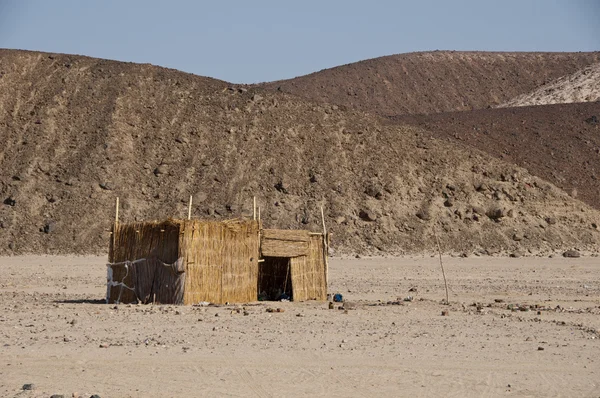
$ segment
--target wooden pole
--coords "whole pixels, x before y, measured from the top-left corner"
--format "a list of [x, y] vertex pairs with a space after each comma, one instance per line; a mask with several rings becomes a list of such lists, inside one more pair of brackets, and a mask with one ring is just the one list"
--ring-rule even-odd
[[115, 220], [115, 224], [117, 224], [119, 219], [119, 197], [117, 197], [116, 200]]
[[324, 211], [323, 207], [321, 205], [321, 214], [323, 230], [323, 237], [324, 255], [325, 265], [325, 269], [326, 289], [328, 286], [328, 241], [326, 228], [325, 224]]
[[258, 210], [258, 220], [260, 224], [261, 218], [261, 209], [259, 205]]
[[442, 260], [442, 256], [440, 242], [434, 226], [433, 228], [433, 232], [435, 237], [438, 250], [439, 258], [439, 260], [442, 272], [445, 286], [446, 298], [446, 304], [449, 304], [449, 300], [448, 287], [447, 283], [444, 269]]
[[192, 204], [192, 196], [191, 194], [189, 199], [188, 214], [188, 220], [191, 220]]
[[254, 196], [253, 199], [253, 220], [256, 220], [256, 196]]

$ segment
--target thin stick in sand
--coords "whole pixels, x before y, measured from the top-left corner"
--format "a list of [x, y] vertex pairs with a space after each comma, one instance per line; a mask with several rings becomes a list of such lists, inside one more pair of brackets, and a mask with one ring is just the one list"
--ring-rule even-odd
[[436, 232], [435, 227], [433, 227], [433, 232], [435, 237], [438, 250], [439, 258], [439, 260], [442, 272], [445, 286], [446, 298], [446, 304], [449, 304], [449, 300], [448, 287], [444, 269], [442, 260], [442, 256], [440, 243], [439, 238]]
[[321, 214], [323, 230], [323, 240], [324, 250], [325, 270], [326, 286], [328, 286], [328, 242], [326, 228], [325, 224], [324, 211], [323, 207], [321, 205]]
[[188, 214], [188, 220], [191, 220], [192, 204], [192, 196], [191, 194], [189, 199]]

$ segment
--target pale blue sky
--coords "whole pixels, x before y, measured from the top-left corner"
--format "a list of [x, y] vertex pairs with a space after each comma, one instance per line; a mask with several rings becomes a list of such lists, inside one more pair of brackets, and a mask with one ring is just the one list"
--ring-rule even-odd
[[385, 55], [416, 51], [437, 50], [536, 51], [587, 51], [600, 50], [600, 0], [435, 0], [413, 1], [373, 0], [369, 1], [341, 0], [247, 0], [193, 1], [111, 0], [95, 1], [73, 0], [0, 0], [0, 48], [13, 48], [79, 54], [119, 60], [155, 64], [238, 83], [250, 83], [288, 78], [343, 64]]

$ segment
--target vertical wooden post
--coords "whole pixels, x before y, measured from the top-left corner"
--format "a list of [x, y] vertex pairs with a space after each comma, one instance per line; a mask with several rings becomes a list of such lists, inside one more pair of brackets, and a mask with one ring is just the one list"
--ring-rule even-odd
[[192, 196], [191, 194], [189, 199], [188, 214], [188, 220], [191, 220], [192, 204]]
[[324, 214], [324, 210], [322, 206], [321, 207], [321, 214], [323, 230], [323, 239], [324, 253], [325, 269], [326, 289], [328, 286], [328, 240], [325, 222]]
[[253, 199], [253, 220], [256, 220], [256, 196], [254, 196]]
[[259, 205], [258, 210], [258, 220], [260, 224], [261, 218], [261, 209]]
[[115, 224], [118, 224], [119, 214], [119, 197], [117, 197], [116, 200], [115, 220]]
[[[119, 197], [116, 198], [115, 213], [115, 218], [111, 234], [111, 241], [112, 245], [109, 249], [109, 262], [114, 262], [114, 259], [116, 247], [116, 236], [119, 214]], [[108, 296], [107, 299], [108, 301]]]

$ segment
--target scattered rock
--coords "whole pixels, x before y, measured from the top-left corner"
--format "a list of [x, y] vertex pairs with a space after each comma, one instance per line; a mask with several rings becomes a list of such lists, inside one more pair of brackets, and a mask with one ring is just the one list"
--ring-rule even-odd
[[562, 253], [563, 257], [568, 258], [579, 258], [581, 255], [579, 251], [575, 250], [568, 250]]
[[505, 216], [505, 213], [503, 209], [499, 208], [490, 208], [485, 214], [491, 219], [495, 221], [498, 221]]
[[10, 206], [14, 206], [16, 205], [16, 201], [12, 196], [7, 198], [6, 198], [3, 203], [6, 205]]
[[444, 201], [444, 206], [447, 207], [452, 207], [454, 204], [454, 200], [450, 197], [448, 198]]
[[54, 394], [49, 397], [51, 398], [64, 398], [64, 395], [62, 394]]
[[515, 234], [514, 232], [512, 239], [515, 241], [522, 241], [524, 237], [522, 233], [518, 232], [516, 232]]
[[367, 187], [364, 192], [369, 196], [375, 198], [379, 200], [383, 199], [383, 194], [381, 188], [373, 184], [372, 184], [368, 186]]
[[27, 383], [22, 386], [22, 390], [34, 390], [36, 386], [34, 385], [36, 384], [31, 383]]
[[335, 221], [337, 224], [341, 224], [345, 222], [346, 220], [347, 219], [343, 216], [338, 216], [340, 217], [336, 217]]
[[361, 210], [359, 214], [359, 216], [362, 220], [370, 222], [376, 221], [378, 217], [377, 216], [373, 211], [369, 210]]
[[252, 101], [257, 102], [263, 99], [263, 97], [262, 96], [258, 94], [254, 94], [251, 98]]
[[165, 174], [168, 172], [168, 166], [165, 164], [161, 164], [155, 168], [153, 172], [156, 176], [160, 175]]
[[441, 316], [447, 316], [449, 315], [449, 311], [448, 310], [444, 310], [441, 312]]
[[485, 215], [485, 211], [482, 207], [478, 206], [472, 206], [472, 211], [474, 214], [481, 215], [479, 216]]
[[544, 347], [538, 346], [537, 350], [539, 351], [543, 351], [544, 349]]
[[428, 221], [431, 220], [431, 212], [429, 208], [421, 208], [416, 214], [416, 216], [420, 219], [424, 221]]
[[46, 223], [42, 229], [42, 230], [44, 233], [49, 234], [55, 231], [56, 227], [56, 223], [54, 221], [50, 221]]
[[600, 122], [597, 116], [596, 115], [592, 115], [592, 116], [586, 119], [585, 122], [591, 125], [598, 125]]
[[549, 225], [553, 225], [557, 223], [557, 222], [556, 218], [552, 217], [546, 217], [545, 220]]
[[111, 184], [107, 182], [103, 182], [105, 183], [100, 183], [99, 185], [101, 189], [110, 191], [114, 189], [113, 188]]
[[287, 194], [289, 189], [289, 185], [283, 180], [279, 180], [274, 186], [276, 189], [278, 191], [282, 193]]

